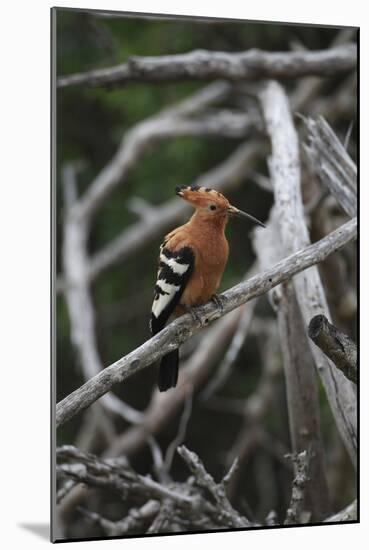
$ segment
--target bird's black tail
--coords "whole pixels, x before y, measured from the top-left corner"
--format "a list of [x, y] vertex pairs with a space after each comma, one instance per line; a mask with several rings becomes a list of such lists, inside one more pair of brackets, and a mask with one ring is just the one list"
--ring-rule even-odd
[[177, 349], [164, 356], [161, 361], [159, 369], [158, 381], [158, 385], [159, 391], [164, 392], [171, 388], [176, 386], [178, 377], [179, 353], [178, 349]]

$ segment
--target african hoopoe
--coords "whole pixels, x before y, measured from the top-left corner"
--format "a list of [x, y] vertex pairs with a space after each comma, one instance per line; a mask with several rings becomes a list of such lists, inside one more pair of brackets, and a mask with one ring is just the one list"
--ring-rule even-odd
[[[229, 215], [244, 216], [265, 227], [262, 223], [252, 216], [243, 212], [232, 206], [226, 198], [216, 190], [195, 186], [182, 186], [176, 188], [176, 193], [195, 208], [195, 212], [189, 221], [166, 235], [160, 249], [159, 265], [151, 316], [151, 331], [153, 335], [161, 330], [171, 315], [180, 316], [194, 306], [198, 306], [215, 297], [228, 257], [229, 247], [224, 232]], [[160, 365], [158, 383], [159, 390], [163, 391], [176, 386], [178, 374], [178, 348], [163, 357]]]

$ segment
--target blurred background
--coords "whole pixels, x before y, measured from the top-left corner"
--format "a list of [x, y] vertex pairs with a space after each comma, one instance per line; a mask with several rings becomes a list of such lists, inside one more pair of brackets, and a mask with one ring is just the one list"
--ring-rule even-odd
[[[225, 378], [214, 390], [210, 385], [221, 367], [240, 320], [236, 319], [225, 329], [228, 335], [205, 360], [206, 366], [195, 385], [193, 397], [189, 391], [162, 419], [156, 412], [156, 367], [147, 368], [113, 389], [116, 395], [135, 410], [156, 418], [146, 423], [144, 434], [123, 415], [92, 407], [63, 425], [57, 432], [58, 445], [72, 444], [101, 455], [126, 454], [134, 468], [141, 473], [153, 473], [153, 448], [148, 436], [153, 437], [163, 454], [178, 433], [181, 422], [185, 426], [184, 443], [201, 457], [208, 471], [218, 480], [225, 474], [235, 456], [240, 456], [240, 468], [231, 497], [232, 505], [260, 522], [273, 508], [282, 519], [289, 502], [293, 470], [284, 456], [291, 448], [283, 368], [274, 313], [265, 295], [255, 303], [249, 322], [247, 333]], [[206, 85], [199, 82], [175, 82], [159, 84], [134, 83], [121, 87], [92, 87], [80, 85], [59, 89], [57, 93], [57, 235], [56, 252], [59, 287], [57, 298], [57, 402], [84, 383], [87, 374], [71, 337], [71, 322], [62, 282], [64, 273], [63, 256], [65, 210], [65, 167], [77, 162], [77, 193], [80, 198], [114, 156], [124, 135], [137, 124], [186, 98]], [[124, 63], [132, 55], [168, 55], [202, 49], [234, 52], [255, 48], [272, 51], [328, 48], [346, 32], [336, 28], [228, 21], [216, 21], [122, 16], [57, 9], [57, 76], [67, 75]], [[244, 137], [187, 136], [163, 140], [151, 147], [95, 213], [88, 232], [87, 251], [90, 259], [130, 228], [150, 215], [150, 208], [156, 208], [173, 199], [175, 186], [194, 183], [198, 177], [222, 163], [245, 141]], [[149, 322], [159, 246], [163, 236], [173, 228], [175, 223], [145, 242], [136, 253], [111, 265], [95, 278], [89, 289], [94, 315], [95, 342], [101, 365], [107, 366], [136, 348], [149, 338]], [[319, 95], [311, 101], [302, 102], [300, 112], [305, 115], [323, 114], [343, 142], [348, 135], [348, 151], [356, 162], [356, 76], [344, 74], [327, 79], [320, 86]], [[350, 244], [340, 255], [339, 264], [326, 261], [320, 268], [336, 325], [356, 340], [356, 247]], [[355, 473], [339, 437], [323, 389], [319, 387], [322, 430], [332, 512], [341, 509], [356, 496]], [[268, 188], [267, 153], [255, 158], [247, 176], [226, 194], [231, 203], [265, 221], [274, 199]], [[230, 255], [220, 292], [240, 281], [255, 262], [251, 224], [234, 221], [228, 225], [227, 234], [230, 244]], [[309, 212], [311, 239], [316, 240], [347, 220], [335, 204], [323, 197]], [[77, 510], [78, 495], [64, 506], [65, 537], [100, 536], [101, 528], [88, 524]], [[89, 497], [89, 506], [115, 520], [123, 516], [126, 507], [119, 499], [111, 500], [96, 494]], [[224, 109], [258, 111], [256, 100], [236, 90], [221, 103]], [[182, 362], [189, 361], [204, 340], [211, 337], [203, 330], [182, 347]], [[257, 395], [266, 379], [267, 394], [260, 417], [250, 412], [252, 395]], [[174, 456], [171, 466], [172, 478], [182, 481], [189, 473], [180, 457]], [[311, 206], [316, 190], [306, 170], [303, 174], [303, 191], [306, 204]], [[284, 83], [289, 93], [295, 93], [297, 82], [292, 80]], [[262, 132], [255, 131], [246, 141], [263, 141]], [[189, 218], [190, 210], [179, 215], [182, 223]]]

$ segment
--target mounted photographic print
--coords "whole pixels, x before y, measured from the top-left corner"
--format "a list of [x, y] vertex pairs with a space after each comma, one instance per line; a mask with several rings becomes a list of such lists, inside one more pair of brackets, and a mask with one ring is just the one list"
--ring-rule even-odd
[[357, 483], [357, 191], [358, 126], [357, 113], [357, 28], [220, 19], [54, 8], [51, 12], [52, 36], [52, 328], [52, 541], [69, 541], [242, 530], [246, 542], [249, 530], [358, 522]]

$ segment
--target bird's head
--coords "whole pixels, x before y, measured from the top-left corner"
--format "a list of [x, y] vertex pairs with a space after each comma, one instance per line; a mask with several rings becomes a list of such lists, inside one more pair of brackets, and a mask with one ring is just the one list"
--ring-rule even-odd
[[249, 214], [246, 213], [231, 205], [224, 195], [216, 190], [208, 188], [196, 186], [180, 186], [176, 188], [176, 194], [192, 205], [196, 210], [200, 217], [207, 220], [222, 220], [226, 221], [229, 216], [245, 217], [265, 228], [264, 224]]

